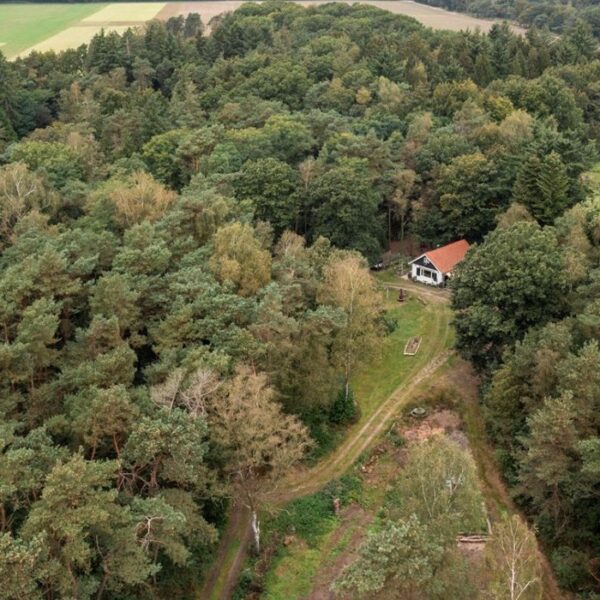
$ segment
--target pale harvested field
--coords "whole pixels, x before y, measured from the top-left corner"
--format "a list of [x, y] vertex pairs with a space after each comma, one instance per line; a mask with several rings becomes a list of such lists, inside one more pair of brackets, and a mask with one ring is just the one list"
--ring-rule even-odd
[[165, 7], [166, 3], [151, 2], [145, 3], [127, 3], [111, 4], [92, 14], [82, 20], [82, 23], [90, 23], [131, 22], [139, 23], [153, 19]]
[[35, 51], [41, 52], [52, 51], [58, 52], [72, 48], [76, 48], [83, 44], [87, 43], [98, 33], [103, 29], [107, 32], [114, 31], [122, 33], [130, 27], [136, 25], [124, 25], [114, 26], [107, 24], [108, 25], [88, 26], [81, 26], [71, 27], [27, 49], [19, 54], [21, 58]]
[[[140, 25], [154, 18], [167, 19], [172, 16], [198, 13], [206, 26], [215, 17], [235, 10], [243, 4], [243, 0], [213, 0], [197, 2], [155, 2], [98, 4], [94, 13], [94, 5], [84, 5], [88, 12], [79, 20], [72, 19], [67, 28], [44, 39], [42, 33], [30, 42], [39, 42], [26, 48], [25, 43], [7, 54], [24, 56], [34, 51], [60, 51], [71, 48], [75, 48], [90, 41], [93, 36], [101, 30], [123, 32], [129, 27]], [[457, 31], [466, 29], [488, 31], [495, 21], [480, 19], [420, 4], [411, 0], [363, 0], [362, 3], [378, 7], [393, 13], [413, 17], [427, 27]], [[298, 0], [298, 4], [306, 7], [324, 4], [330, 0]], [[355, 4], [357, 0], [339, 0], [347, 4]], [[523, 29], [512, 25], [514, 31], [524, 33]], [[35, 22], [35, 15], [31, 14], [32, 27]], [[78, 5], [73, 5], [76, 11]]]
[[[393, 13], [413, 17], [424, 25], [436, 29], [442, 29], [455, 31], [479, 29], [487, 33], [495, 21], [477, 18], [466, 15], [428, 6], [411, 0], [362, 0], [361, 4], [369, 4]], [[204, 24], [208, 24], [213, 17], [236, 10], [243, 2], [239, 0], [217, 0], [213, 1], [168, 3], [160, 14], [159, 18], [196, 13], [200, 14]], [[327, 3], [332, 0], [300, 0], [295, 3], [305, 6], [316, 6]], [[511, 26], [514, 32], [523, 33], [526, 31], [517, 26]], [[340, 0], [348, 4], [355, 4], [357, 0]]]

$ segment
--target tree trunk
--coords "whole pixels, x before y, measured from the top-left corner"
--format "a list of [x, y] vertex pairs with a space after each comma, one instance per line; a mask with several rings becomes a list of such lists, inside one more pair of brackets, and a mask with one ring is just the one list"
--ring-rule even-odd
[[102, 580], [100, 585], [96, 596], [96, 600], [102, 600], [108, 579], [109, 574], [106, 570], [103, 575]]
[[260, 551], [260, 523], [258, 519], [256, 510], [252, 510], [251, 524], [253, 535], [256, 554], [258, 555]]

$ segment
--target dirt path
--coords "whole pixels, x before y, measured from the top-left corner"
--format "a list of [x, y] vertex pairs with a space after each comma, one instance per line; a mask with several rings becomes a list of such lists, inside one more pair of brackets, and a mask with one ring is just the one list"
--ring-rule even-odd
[[324, 556], [327, 556], [327, 552], [333, 552], [343, 535], [350, 532], [350, 538], [347, 543], [346, 550], [338, 554], [331, 555], [334, 557], [325, 568], [318, 570], [311, 592], [300, 600], [335, 600], [336, 596], [331, 590], [331, 583], [340, 575], [344, 568], [358, 558], [358, 550], [367, 533], [368, 528], [374, 517], [357, 504], [351, 504], [342, 511], [341, 517], [341, 524], [336, 531], [334, 536], [329, 540]]
[[[227, 525], [221, 536], [217, 554], [213, 562], [213, 565], [207, 577], [199, 596], [201, 600], [210, 598], [213, 590], [217, 585], [220, 579], [224, 576], [223, 567], [227, 562], [232, 549], [239, 545], [246, 548], [251, 538], [250, 520], [250, 516], [247, 508], [240, 504], [235, 503], [229, 513], [227, 521]], [[236, 553], [236, 559], [232, 565], [231, 571], [237, 574], [241, 568], [241, 561], [244, 557], [240, 555], [240, 561], [237, 560], [237, 555], [241, 553]], [[236, 581], [226, 581], [225, 588], [232, 590], [235, 585]]]
[[[330, 481], [340, 477], [393, 421], [400, 407], [410, 399], [418, 386], [428, 378], [447, 361], [451, 353], [446, 347], [450, 332], [450, 312], [438, 308], [434, 313], [435, 325], [432, 345], [423, 351], [429, 351], [430, 360], [419, 368], [417, 364], [407, 375], [403, 384], [398, 388], [362, 423], [349, 433], [348, 438], [333, 453], [311, 468], [297, 469], [266, 496], [267, 502], [273, 506], [284, 504], [296, 498], [316, 492]], [[247, 511], [238, 505], [233, 507], [229, 523], [223, 535], [215, 561], [198, 600], [230, 600], [247, 552], [249, 537], [249, 521]], [[433, 303], [448, 303], [448, 295], [431, 297], [433, 290], [411, 285], [411, 292]], [[236, 551], [234, 545], [238, 539], [239, 543]]]
[[[514, 503], [503, 480], [490, 443], [485, 430], [484, 420], [479, 399], [479, 384], [471, 366], [463, 360], [458, 359], [456, 365], [444, 376], [449, 380], [454, 382], [461, 391], [462, 401], [461, 411], [470, 445], [478, 470], [479, 477], [482, 485], [491, 519], [494, 521], [500, 518], [502, 512], [519, 514], [526, 523], [528, 521]], [[572, 597], [560, 590], [548, 559], [543, 552], [539, 549], [539, 557], [542, 567], [543, 591], [545, 600], [566, 600]]]
[[[446, 347], [450, 329], [450, 315], [448, 311], [436, 310], [435, 343], [427, 349], [430, 359], [426, 364], [409, 372], [404, 381], [366, 420], [349, 433], [348, 438], [330, 455], [313, 467], [295, 470], [288, 478], [266, 496], [269, 503], [274, 506], [281, 505], [300, 497], [316, 492], [330, 481], [340, 477], [393, 421], [399, 409], [411, 398], [418, 387], [425, 382], [444, 365], [452, 354]], [[464, 420], [467, 434], [478, 468], [489, 510], [493, 519], [497, 519], [502, 511], [518, 512], [504, 484], [485, 432], [478, 394], [478, 382], [470, 366], [459, 358], [452, 358], [457, 362], [441, 376], [447, 378], [460, 388], [463, 396], [462, 416]], [[230, 600], [246, 557], [250, 539], [249, 515], [244, 507], [234, 506], [228, 525], [222, 537], [218, 553], [199, 600]], [[391, 289], [404, 288], [431, 304], [448, 304], [449, 296], [446, 291], [427, 288], [408, 281], [402, 281], [401, 285], [383, 284]], [[544, 595], [545, 600], [564, 600], [569, 597], [560, 591], [547, 558], [540, 552], [543, 567]], [[309, 600], [324, 600], [328, 597], [323, 587], [316, 586], [316, 595]]]

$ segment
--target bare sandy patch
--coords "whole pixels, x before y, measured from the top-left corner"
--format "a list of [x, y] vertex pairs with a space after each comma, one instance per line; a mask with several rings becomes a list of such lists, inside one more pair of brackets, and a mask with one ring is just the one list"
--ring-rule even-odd
[[434, 436], [444, 434], [448, 435], [453, 438], [458, 438], [458, 434], [461, 424], [460, 418], [454, 411], [444, 409], [436, 411], [429, 415], [421, 421], [416, 420], [410, 425], [402, 429], [401, 433], [406, 440], [410, 443], [417, 443], [428, 439]]
[[155, 18], [160, 11], [165, 7], [166, 3], [154, 2], [146, 3], [127, 3], [111, 4], [91, 15], [83, 19], [81, 23], [131, 22], [135, 23], [147, 21]]
[[24, 57], [35, 51], [40, 52], [53, 51], [58, 52], [78, 47], [89, 42], [93, 37], [103, 29], [107, 32], [115, 31], [118, 33], [122, 33], [131, 27], [127, 25], [114, 26], [110, 25], [99, 26], [82, 26], [70, 27], [55, 35], [25, 50], [19, 54], [19, 57]]

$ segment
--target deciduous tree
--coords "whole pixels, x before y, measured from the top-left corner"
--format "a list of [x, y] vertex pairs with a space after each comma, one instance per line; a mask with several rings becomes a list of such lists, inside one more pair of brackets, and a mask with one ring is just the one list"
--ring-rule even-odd
[[212, 435], [223, 453], [224, 465], [230, 481], [250, 510], [256, 551], [260, 551], [260, 526], [258, 515], [262, 493], [278, 483], [304, 456], [311, 443], [306, 427], [295, 417], [284, 414], [275, 399], [274, 390], [268, 386], [264, 375], [254, 373], [247, 367], [240, 367], [229, 385], [225, 396], [211, 404], [208, 418], [212, 429]]

